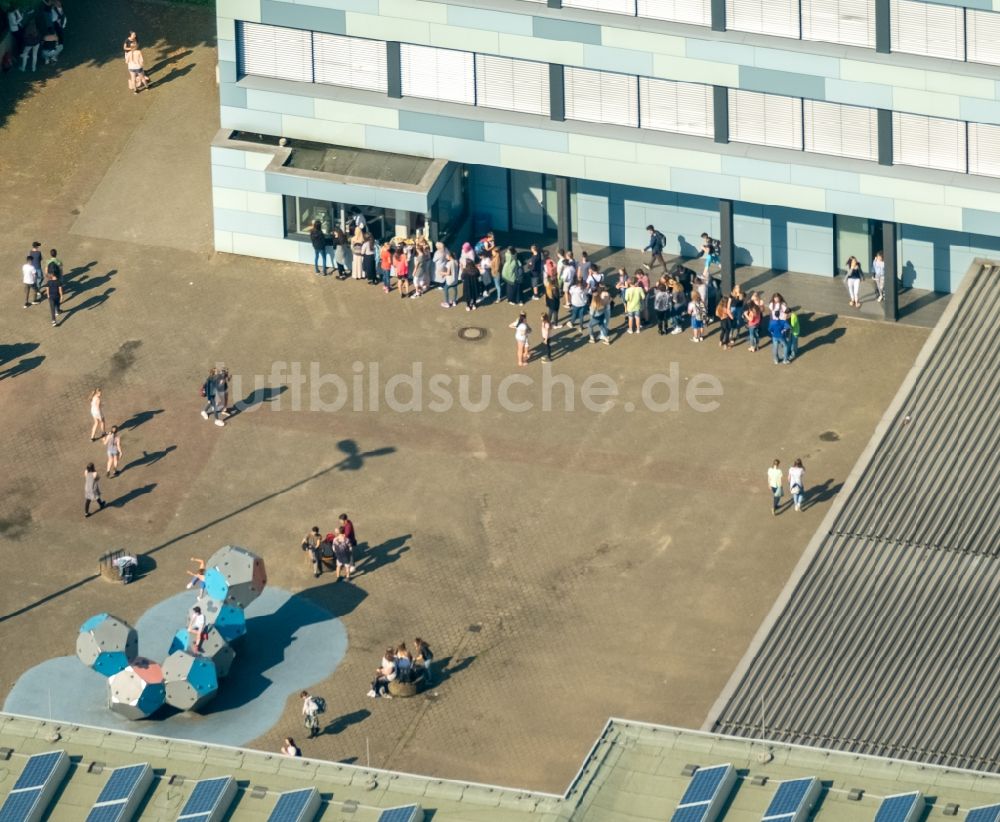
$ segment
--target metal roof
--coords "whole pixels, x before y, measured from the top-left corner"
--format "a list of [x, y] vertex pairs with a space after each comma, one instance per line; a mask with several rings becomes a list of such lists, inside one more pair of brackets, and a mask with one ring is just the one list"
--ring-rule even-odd
[[1000, 265], [977, 260], [928, 341], [791, 580], [706, 723], [716, 731], [991, 771], [1000, 771], [1000, 737], [995, 730], [1000, 708], [1000, 491], [1000, 305]]

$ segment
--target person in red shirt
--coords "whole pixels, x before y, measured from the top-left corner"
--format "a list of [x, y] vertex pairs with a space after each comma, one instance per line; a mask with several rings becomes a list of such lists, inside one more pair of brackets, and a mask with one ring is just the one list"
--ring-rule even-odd
[[357, 541], [353, 524], [346, 513], [342, 513], [339, 517], [343, 534], [350, 543], [352, 550], [357, 548]]

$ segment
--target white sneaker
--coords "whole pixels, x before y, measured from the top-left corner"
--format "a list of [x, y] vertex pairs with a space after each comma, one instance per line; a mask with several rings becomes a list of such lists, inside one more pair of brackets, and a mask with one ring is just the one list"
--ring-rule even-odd
[[371, 689], [367, 692], [367, 696], [370, 698], [375, 698], [376, 696], [376, 692], [372, 689]]
[[202, 412], [201, 410], [201, 417], [206, 420], [209, 418], [207, 412], [203, 410]]
[[683, 333], [682, 332], [682, 328], [678, 326], [673, 329], [670, 333], [674, 335]]
[[214, 422], [215, 425], [220, 427], [224, 427], [225, 426], [225, 422], [224, 421], [220, 419], [216, 419]]
[[634, 333], [632, 329], [630, 328], [628, 329], [627, 330], [627, 334], [632, 334]]

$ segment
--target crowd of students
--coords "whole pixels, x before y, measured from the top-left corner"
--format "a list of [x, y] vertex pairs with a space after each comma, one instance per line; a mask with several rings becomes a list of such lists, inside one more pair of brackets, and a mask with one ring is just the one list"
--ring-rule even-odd
[[32, 9], [26, 7], [30, 4], [16, 0], [9, 0], [4, 9], [6, 13], [8, 27], [14, 42], [14, 54], [20, 57], [20, 71], [27, 71], [29, 63], [31, 72], [36, 71], [39, 53], [41, 53], [45, 65], [56, 62], [64, 46], [64, 32], [68, 25], [68, 20], [60, 0], [42, 0], [38, 6]]

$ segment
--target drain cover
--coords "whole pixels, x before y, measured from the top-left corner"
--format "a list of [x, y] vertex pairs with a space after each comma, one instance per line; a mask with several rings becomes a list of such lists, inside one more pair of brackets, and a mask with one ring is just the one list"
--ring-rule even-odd
[[832, 442], [839, 441], [840, 436], [837, 432], [833, 431], [825, 431], [819, 435], [819, 439], [828, 442]]
[[486, 328], [478, 327], [464, 327], [459, 329], [458, 333], [458, 337], [465, 341], [483, 341], [488, 335], [488, 331]]

